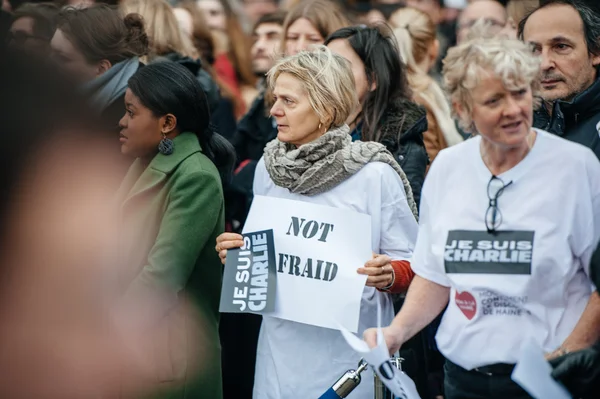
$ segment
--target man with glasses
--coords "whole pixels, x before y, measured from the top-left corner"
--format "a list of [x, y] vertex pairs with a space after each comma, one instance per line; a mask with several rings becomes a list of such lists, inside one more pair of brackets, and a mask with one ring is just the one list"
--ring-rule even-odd
[[12, 17], [12, 23], [8, 35], [8, 43], [16, 48], [46, 55], [50, 48], [50, 42], [56, 29], [56, 24], [59, 8], [55, 5], [51, 3], [26, 3], [17, 9]]

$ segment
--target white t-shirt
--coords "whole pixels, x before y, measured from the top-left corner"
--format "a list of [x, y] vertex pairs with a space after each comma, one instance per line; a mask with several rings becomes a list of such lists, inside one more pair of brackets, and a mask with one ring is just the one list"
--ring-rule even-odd
[[[259, 337], [253, 398], [258, 399], [276, 399], [319, 398], [347, 369], [356, 369], [360, 357], [352, 350], [338, 331], [270, 317], [264, 316]], [[276, 186], [271, 180], [262, 159], [257, 165], [254, 183], [254, 194], [307, 202], [360, 212], [371, 216], [372, 232], [372, 250], [376, 253], [389, 255], [393, 260], [406, 260], [411, 258], [418, 229], [418, 225], [408, 205], [401, 179], [389, 165], [377, 162], [368, 164], [357, 173], [328, 192], [312, 196], [305, 196], [291, 193], [286, 189]], [[393, 308], [390, 295], [382, 293], [371, 287], [365, 287], [362, 298], [358, 333], [362, 335], [364, 330], [376, 326], [376, 297], [378, 296], [382, 305], [382, 323], [387, 326], [393, 318]], [[373, 398], [373, 373], [369, 370], [362, 373], [362, 382], [348, 399]]]
[[429, 172], [422, 193], [419, 235], [412, 264], [414, 271], [423, 278], [451, 288], [449, 302], [436, 337], [440, 352], [451, 361], [467, 369], [498, 363], [516, 363], [522, 343], [532, 336], [546, 352], [556, 350], [573, 330], [588, 302], [592, 286], [589, 277], [589, 260], [600, 236], [600, 164], [590, 149], [537, 129], [537, 139], [529, 154], [517, 165], [498, 177], [506, 184], [511, 182], [497, 199], [502, 221], [497, 229], [503, 233], [489, 237], [484, 220], [489, 204], [487, 187], [492, 175], [483, 162], [480, 153], [480, 136], [440, 152]]

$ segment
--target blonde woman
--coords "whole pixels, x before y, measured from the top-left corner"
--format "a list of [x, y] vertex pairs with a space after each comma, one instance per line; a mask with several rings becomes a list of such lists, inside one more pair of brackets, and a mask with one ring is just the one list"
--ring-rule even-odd
[[[534, 99], [538, 93], [540, 60], [524, 42], [502, 38], [470, 41], [451, 49], [444, 61], [444, 78], [456, 114], [464, 128], [476, 137], [440, 152], [429, 172], [422, 193], [419, 235], [411, 264], [416, 274], [400, 312], [384, 333], [390, 351], [394, 352], [408, 339], [444, 312], [436, 337], [439, 350], [446, 357], [444, 398], [529, 398], [528, 394], [510, 379], [524, 343], [532, 340], [544, 350], [549, 358], [591, 346], [600, 335], [600, 296], [592, 291], [589, 262], [600, 237], [600, 165], [590, 149], [533, 127]], [[364, 336], [370, 345], [375, 345], [376, 331], [368, 330]]]
[[[378, 255], [357, 271], [368, 276], [361, 303], [359, 331], [375, 325], [377, 300], [381, 301], [384, 320], [390, 321], [393, 316], [392, 296], [386, 291], [408, 276], [393, 273], [392, 259], [409, 263], [416, 234], [416, 205], [410, 194], [410, 187], [405, 175], [393, 156], [380, 143], [352, 142], [346, 120], [357, 104], [353, 74], [348, 62], [323, 46], [312, 52], [302, 52], [278, 62], [268, 73], [268, 84], [273, 90], [275, 102], [271, 110], [278, 127], [277, 139], [270, 142], [257, 166], [254, 182], [254, 194], [350, 209], [370, 215], [372, 223], [372, 251]], [[354, 366], [359, 359], [348, 347], [339, 331], [264, 316], [258, 344], [254, 399], [280, 399], [317, 398], [339, 377], [339, 373]], [[242, 246], [241, 235], [225, 232], [217, 238], [216, 248], [224, 264], [228, 249]], [[373, 375], [364, 377], [363, 383], [347, 398], [354, 399], [373, 397]]]
[[413, 8], [402, 8], [393, 13], [389, 21], [394, 29], [394, 34], [398, 43], [400, 57], [407, 66], [407, 72], [408, 80], [414, 94], [414, 100], [426, 108], [427, 114], [428, 129], [423, 136], [429, 158], [432, 162], [442, 149], [462, 142], [463, 138], [457, 130], [454, 119], [452, 118], [449, 104], [444, 93], [437, 83], [428, 74], [437, 59], [439, 44], [436, 38], [436, 27], [428, 15], [421, 11]]

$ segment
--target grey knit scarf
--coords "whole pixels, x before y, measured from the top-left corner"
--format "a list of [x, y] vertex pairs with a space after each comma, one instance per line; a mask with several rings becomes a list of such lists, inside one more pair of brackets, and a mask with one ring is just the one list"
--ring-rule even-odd
[[324, 135], [313, 141], [297, 148], [276, 139], [268, 143], [264, 151], [264, 160], [267, 171], [276, 185], [287, 189], [294, 193], [311, 196], [325, 192], [335, 187], [359, 171], [367, 164], [371, 162], [382, 162], [391, 166], [402, 180], [409, 206], [415, 217], [418, 218], [418, 211], [408, 179], [398, 163], [384, 145], [374, 142], [352, 142], [348, 126], [344, 125], [328, 131]]

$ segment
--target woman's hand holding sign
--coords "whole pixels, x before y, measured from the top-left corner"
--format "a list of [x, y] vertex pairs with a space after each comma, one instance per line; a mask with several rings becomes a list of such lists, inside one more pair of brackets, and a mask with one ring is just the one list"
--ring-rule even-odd
[[368, 275], [366, 285], [380, 289], [384, 289], [391, 286], [394, 281], [394, 273], [390, 257], [386, 255], [381, 255], [373, 254], [373, 258], [365, 263], [364, 267], [357, 269], [358, 274]]
[[235, 233], [222, 233], [217, 237], [215, 250], [218, 252], [222, 264], [224, 265], [226, 261], [227, 251], [229, 249], [236, 249], [242, 247], [244, 244], [242, 235]]

